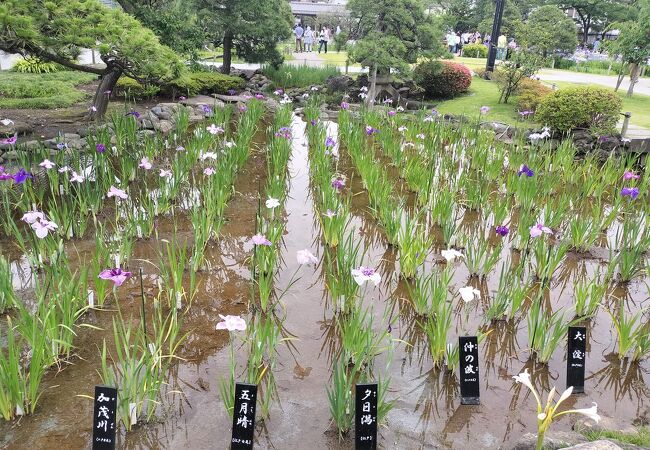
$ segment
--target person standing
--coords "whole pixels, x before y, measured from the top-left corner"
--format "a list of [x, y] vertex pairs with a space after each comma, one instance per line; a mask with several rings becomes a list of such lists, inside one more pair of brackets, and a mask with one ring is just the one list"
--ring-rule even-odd
[[449, 52], [453, 54], [454, 52], [455, 54], [455, 34], [451, 31], [450, 30], [446, 36], [447, 43]]
[[304, 33], [304, 50], [307, 52], [311, 52], [312, 50], [313, 41], [314, 37], [314, 32], [312, 31], [310, 26], [307, 26], [307, 27]]
[[295, 52], [302, 52], [303, 50], [303, 41], [304, 29], [302, 28], [300, 23], [298, 23], [295, 28], [294, 31], [296, 41], [296, 45]]
[[502, 34], [498, 37], [497, 42], [497, 54], [496, 59], [500, 60], [504, 60], [506, 55], [507, 47], [507, 37], [503, 34]]
[[593, 52], [598, 52], [599, 50], [600, 44], [600, 40], [598, 39], [596, 39], [593, 44]]
[[319, 35], [319, 48], [318, 52], [321, 53], [321, 52], [324, 47], [324, 53], [327, 54], [327, 48], [329, 40], [329, 30], [327, 27], [323, 27], [320, 32]]

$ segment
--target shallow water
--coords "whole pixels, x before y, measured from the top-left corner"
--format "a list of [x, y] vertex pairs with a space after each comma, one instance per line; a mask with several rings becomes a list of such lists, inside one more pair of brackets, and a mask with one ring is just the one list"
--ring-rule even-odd
[[[432, 370], [425, 337], [419, 332], [414, 315], [404, 300], [407, 290], [397, 277], [398, 255], [383, 243], [381, 232], [371, 214], [358, 176], [348, 166], [345, 170], [354, 194], [352, 207], [353, 225], [367, 251], [364, 262], [381, 269], [382, 284], [364, 290], [364, 303], [372, 306], [379, 328], [385, 308], [400, 316], [391, 328], [391, 336], [411, 344], [398, 343], [387, 375], [392, 376], [389, 398], [396, 400], [385, 427], [380, 428], [381, 447], [399, 449], [433, 448], [474, 449], [509, 448], [523, 433], [536, 431], [534, 397], [511, 378], [529, 367], [535, 384], [547, 392], [553, 386], [564, 389], [566, 367], [564, 346], [559, 346], [548, 366], [536, 366], [528, 360], [526, 323], [500, 322], [481, 345], [481, 406], [460, 406], [458, 375]], [[198, 274], [201, 283], [198, 294], [183, 320], [183, 329], [190, 332], [179, 354], [185, 360], [176, 366], [171, 376], [173, 389], [183, 393], [168, 391], [157, 422], [137, 426], [133, 432], [119, 436], [118, 447], [131, 449], [182, 448], [228, 448], [231, 422], [219, 398], [217, 380], [228, 368], [228, 334], [214, 330], [220, 314], [247, 314], [250, 277], [247, 258], [251, 255], [250, 236], [254, 235], [258, 188], [265, 182], [266, 166], [263, 153], [254, 153], [236, 179], [236, 193], [226, 210], [228, 220], [218, 243], [207, 248], [207, 269]], [[276, 291], [288, 286], [297, 270], [299, 278], [284, 297], [285, 331], [296, 338], [291, 346], [279, 346], [279, 365], [275, 374], [279, 395], [266, 422], [259, 422], [256, 432], [257, 448], [291, 449], [310, 448], [346, 449], [354, 447], [352, 435], [340, 440], [330, 421], [326, 389], [330, 379], [331, 351], [337, 344], [330, 339], [333, 313], [326, 297], [321, 268], [300, 267], [295, 260], [296, 251], [308, 248], [322, 260], [323, 251], [309, 187], [308, 151], [304, 121], [294, 116], [289, 195], [285, 207], [286, 228], [282, 257], [285, 264], [276, 280]], [[35, 413], [13, 423], [0, 422], [0, 445], [4, 448], [90, 448], [92, 401], [78, 395], [92, 395], [93, 386], [99, 383], [100, 346], [103, 339], [111, 340], [112, 311], [92, 311], [82, 321], [105, 328], [105, 333], [82, 328], [75, 342], [76, 354], [59, 373], [50, 372], [43, 382], [44, 394]], [[594, 400], [608, 425], [625, 428], [640, 416], [649, 417], [648, 363], [630, 364], [615, 357], [615, 333], [605, 307], [590, 324], [585, 394], [570, 397], [565, 407], [589, 407]], [[593, 273], [604, 261], [570, 253], [557, 273], [548, 301], [554, 308], [571, 304], [573, 280], [579, 272]], [[145, 270], [145, 291], [155, 293], [157, 275], [144, 260], [157, 261], [156, 240], [138, 240], [128, 268]], [[140, 292], [139, 280], [131, 279], [118, 290], [123, 317], [139, 323]], [[638, 279], [613, 294], [633, 312], [647, 304], [646, 280]], [[11, 255], [15, 272], [14, 284], [24, 298], [30, 296], [28, 266], [18, 255]], [[498, 268], [485, 281], [471, 280], [486, 295], [497, 290]], [[452, 285], [457, 289], [468, 284], [468, 272], [462, 264], [457, 266]], [[75, 240], [67, 245], [81, 252], [93, 252], [93, 240]], [[452, 342], [466, 331], [460, 327], [464, 313], [460, 308], [454, 321]], [[474, 329], [482, 323], [482, 309], [473, 308], [467, 330]], [[159, 220], [160, 238], [169, 238], [173, 231], [172, 220]], [[192, 238], [191, 222], [180, 220], [179, 241]], [[569, 430], [575, 418], [568, 416], [553, 424], [552, 430]], [[384, 371], [386, 355], [378, 356], [375, 371]], [[462, 220], [470, 225], [476, 218], [469, 211]], [[440, 257], [430, 256], [426, 265], [439, 264]], [[237, 354], [241, 368], [244, 363], [245, 348]], [[595, 250], [594, 255], [607, 255], [606, 249]]]

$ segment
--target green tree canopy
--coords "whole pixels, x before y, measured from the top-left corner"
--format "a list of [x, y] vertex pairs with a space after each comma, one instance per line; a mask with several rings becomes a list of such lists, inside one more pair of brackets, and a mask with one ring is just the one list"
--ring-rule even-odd
[[259, 1], [245, 0], [197, 0], [200, 20], [204, 26], [209, 37], [216, 46], [223, 46], [223, 73], [230, 73], [233, 48], [238, 56], [249, 62], [271, 62], [278, 65], [282, 60], [282, 56], [277, 49], [277, 43], [291, 36], [293, 19], [289, 5], [286, 0], [263, 0]]
[[352, 18], [358, 22], [352, 27], [351, 38], [357, 40], [352, 52], [352, 58], [364, 66], [384, 70], [392, 68], [400, 70], [406, 70], [409, 63], [414, 63], [418, 56], [438, 56], [442, 49], [442, 30], [433, 17], [425, 14], [423, 6], [420, 0], [350, 0], [347, 5]]
[[536, 52], [544, 57], [557, 51], [564, 52], [573, 52], [578, 44], [576, 27], [575, 22], [564, 13], [561, 9], [554, 5], [546, 5], [533, 10], [529, 16], [528, 21], [522, 28], [522, 31], [518, 33], [519, 39], [519, 43], [527, 48]]
[[[106, 8], [94, 0], [5, 0], [0, 6], [0, 51], [36, 56], [44, 60], [56, 62], [71, 69], [97, 74], [103, 78], [96, 92], [91, 117], [101, 117], [105, 112], [108, 102], [107, 91], [112, 91], [121, 73], [145, 83], [160, 83], [177, 77], [185, 66], [173, 51], [160, 43], [154, 33], [144, 27], [136, 19], [120, 10]], [[105, 63], [106, 68], [76, 63], [75, 58], [79, 48], [98, 48], [101, 60]]]
[[206, 40], [205, 31], [199, 24], [196, 8], [192, 1], [170, 0], [157, 5], [139, 5], [133, 7], [133, 15], [158, 36], [161, 43], [182, 54], [196, 55], [197, 50], [203, 46]]
[[577, 21], [582, 29], [582, 44], [586, 44], [590, 31], [604, 31], [611, 24], [615, 22], [628, 19], [631, 14], [636, 14], [635, 0], [551, 0], [551, 3], [556, 4], [563, 9], [574, 9], [577, 15]]
[[[639, 14], [637, 20], [614, 23], [609, 28], [620, 30], [620, 34], [616, 40], [606, 42], [605, 47], [608, 52], [615, 55], [621, 55], [624, 62], [629, 64], [630, 80], [630, 84], [627, 94], [629, 96], [633, 95], [634, 86], [638, 80], [641, 65], [650, 57], [650, 0], [641, 0]], [[617, 90], [620, 83], [621, 77], [617, 86]]]

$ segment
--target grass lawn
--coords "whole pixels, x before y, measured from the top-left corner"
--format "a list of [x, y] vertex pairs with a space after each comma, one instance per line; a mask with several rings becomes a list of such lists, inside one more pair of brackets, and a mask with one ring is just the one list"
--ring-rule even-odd
[[440, 101], [437, 106], [437, 110], [442, 113], [449, 113], [455, 115], [465, 115], [469, 117], [478, 117], [481, 106], [489, 106], [490, 110], [487, 115], [482, 118], [485, 120], [492, 120], [510, 124], [533, 125], [531, 121], [521, 121], [516, 110], [516, 98], [512, 98], [508, 104], [498, 104], [499, 94], [498, 86], [493, 82], [477, 77], [473, 77], [469, 93], [459, 97], [449, 100]]
[[[491, 108], [485, 119], [512, 124], [537, 125], [533, 121], [520, 121], [516, 107], [516, 97], [512, 97], [508, 104], [498, 104], [499, 94], [498, 86], [493, 82], [482, 79], [478, 77], [473, 77], [469, 93], [450, 100], [440, 101], [437, 108], [442, 113], [448, 113], [456, 115], [477, 116], [480, 106], [487, 106]], [[619, 91], [618, 94], [623, 102], [622, 112], [628, 111], [632, 113], [630, 124], [645, 128], [650, 129], [650, 96], [637, 94], [630, 98], [626, 96], [624, 91]], [[581, 86], [581, 84], [572, 82], [553, 81], [559, 89], [570, 87]]]
[[487, 61], [487, 59], [483, 58], [454, 57], [452, 61], [462, 64], [475, 71], [479, 69], [485, 69]]

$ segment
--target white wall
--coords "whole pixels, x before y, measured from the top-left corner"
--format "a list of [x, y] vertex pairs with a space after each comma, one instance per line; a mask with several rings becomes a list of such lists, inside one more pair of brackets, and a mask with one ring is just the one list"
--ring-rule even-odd
[[[7, 70], [11, 68], [21, 57], [20, 55], [12, 54], [8, 54], [0, 51], [0, 68], [3, 70]], [[92, 64], [92, 55], [91, 51], [87, 49], [83, 49], [78, 59], [81, 64]], [[95, 52], [96, 63], [100, 64], [101, 61], [97, 52]]]

